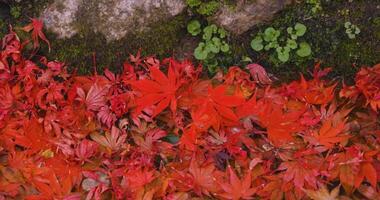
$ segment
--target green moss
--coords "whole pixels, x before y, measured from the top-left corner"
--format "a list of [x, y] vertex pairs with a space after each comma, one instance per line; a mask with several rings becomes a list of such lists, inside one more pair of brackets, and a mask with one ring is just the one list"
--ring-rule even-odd
[[378, 41], [379, 39], [380, 41], [380, 17], [377, 17], [372, 20], [372, 21], [374, 29], [374, 35]]
[[72, 70], [77, 69], [78, 73], [85, 74], [93, 72], [93, 55], [96, 54], [96, 64], [98, 71], [102, 71], [103, 68], [107, 67], [115, 71], [120, 70], [123, 62], [129, 54], [135, 54], [140, 48], [143, 55], [155, 55], [160, 58], [171, 56], [171, 54], [178, 44], [180, 40], [185, 33], [185, 28], [188, 18], [184, 15], [179, 15], [168, 22], [162, 23], [157, 23], [148, 30], [129, 34], [124, 38], [120, 40], [108, 43], [103, 35], [95, 33], [88, 29], [82, 27], [81, 31], [73, 37], [69, 39], [58, 39], [51, 33], [47, 34], [52, 44], [52, 50], [49, 54], [45, 48], [42, 54], [47, 55], [49, 59], [55, 59], [66, 62], [70, 66]]

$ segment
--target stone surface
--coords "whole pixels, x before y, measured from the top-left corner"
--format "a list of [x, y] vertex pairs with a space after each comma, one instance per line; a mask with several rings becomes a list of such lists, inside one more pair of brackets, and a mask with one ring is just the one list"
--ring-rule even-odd
[[46, 27], [55, 33], [61, 38], [67, 38], [71, 37], [82, 30], [84, 27], [103, 34], [109, 42], [123, 38], [128, 32], [141, 31], [148, 29], [151, 24], [167, 20], [174, 16], [179, 14], [185, 9], [186, 5], [183, 0], [99, 0], [95, 1], [81, 0], [56, 0], [46, 8], [41, 15]]
[[216, 24], [237, 35], [241, 34], [245, 32], [255, 25], [260, 23], [266, 21], [270, 20], [274, 15], [276, 13], [292, 2], [292, 0], [258, 0], [252, 1], [242, 0], [238, 0], [235, 9], [228, 6], [223, 6], [213, 17], [213, 19]]

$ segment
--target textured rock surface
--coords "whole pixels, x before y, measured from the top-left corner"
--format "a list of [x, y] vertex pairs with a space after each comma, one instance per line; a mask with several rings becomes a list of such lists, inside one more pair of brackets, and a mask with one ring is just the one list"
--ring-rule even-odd
[[95, 1], [81, 0], [57, 0], [48, 6], [43, 12], [41, 16], [45, 23], [46, 27], [57, 34], [61, 38], [68, 38], [81, 31], [84, 27], [103, 34], [108, 41], [116, 40], [120, 39], [130, 32], [135, 31], [141, 31], [149, 28], [152, 23], [161, 22], [181, 13], [186, 6], [183, 0], [99, 0]]
[[227, 6], [223, 6], [220, 10], [213, 18], [216, 24], [223, 27], [227, 30], [233, 33], [238, 35], [243, 33], [248, 30], [255, 25], [264, 21], [270, 20], [274, 15], [277, 12], [283, 9], [286, 5], [291, 3], [293, 0], [264, 0], [248, 1], [240, 0], [235, 8], [231, 8]]

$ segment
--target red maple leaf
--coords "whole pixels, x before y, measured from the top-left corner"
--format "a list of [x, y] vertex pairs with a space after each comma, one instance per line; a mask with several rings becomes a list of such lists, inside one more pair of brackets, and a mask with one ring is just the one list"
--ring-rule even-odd
[[260, 123], [267, 129], [268, 134], [268, 138], [276, 145], [280, 145], [293, 140], [293, 136], [292, 134], [303, 129], [302, 125], [301, 125], [298, 120], [304, 111], [297, 111], [297, 110], [290, 112], [285, 112], [280, 105], [277, 105], [271, 102], [265, 102], [262, 106], [258, 113]]
[[48, 44], [49, 50], [50, 52], [50, 43], [43, 32], [43, 23], [40, 19], [34, 18], [31, 19], [32, 22], [23, 28], [24, 31], [28, 32], [32, 31], [32, 35], [33, 45], [34, 50], [38, 49], [39, 47], [39, 38], [46, 42]]
[[317, 179], [315, 178], [319, 175], [318, 171], [318, 167], [320, 163], [317, 162], [322, 160], [317, 157], [313, 156], [309, 158], [303, 158], [293, 161], [291, 161], [283, 162], [278, 169], [279, 170], [286, 170], [283, 177], [285, 182], [287, 182], [292, 181], [297, 188], [303, 188], [306, 184], [306, 183], [310, 186], [314, 188], [316, 188], [317, 183]]
[[340, 143], [348, 139], [349, 137], [348, 135], [344, 135], [345, 126], [345, 120], [334, 123], [333, 119], [331, 118], [323, 122], [322, 126], [317, 134], [314, 136], [318, 143], [328, 148], [332, 148], [336, 143]]
[[213, 88], [212, 86], [208, 86], [207, 94], [198, 96], [193, 102], [192, 118], [197, 128], [201, 130], [206, 130], [210, 127], [212, 127], [216, 130], [219, 130], [221, 124], [224, 123], [229, 125], [233, 125], [237, 123], [239, 119], [235, 113], [234, 108], [244, 103], [244, 98], [241, 93], [236, 92], [233, 87], [232, 89], [226, 85], [220, 85]]
[[170, 108], [173, 113], [175, 113], [177, 108], [177, 91], [181, 84], [179, 82], [173, 67], [169, 66], [167, 76], [156, 67], [152, 66], [154, 67], [150, 67], [150, 74], [151, 80], [145, 79], [144, 80], [132, 81], [130, 82], [132, 86], [141, 92], [141, 97], [136, 100], [137, 104], [137, 113], [139, 113], [144, 109], [154, 105], [155, 107], [152, 116], [156, 116], [160, 113], [166, 108], [170, 105]]
[[193, 188], [195, 192], [199, 195], [203, 194], [210, 195], [210, 192], [215, 192], [217, 189], [214, 176], [213, 177], [213, 173], [215, 169], [214, 165], [211, 164], [200, 166], [197, 161], [193, 158], [190, 164], [189, 168], [189, 172], [191, 175], [193, 183]]
[[109, 87], [107, 86], [101, 86], [96, 83], [90, 87], [87, 96], [82, 88], [77, 88], [77, 95], [80, 96], [76, 99], [78, 100], [85, 103], [86, 107], [87, 105], [87, 110], [92, 111], [98, 111], [101, 107], [105, 106], [106, 100], [106, 98], [105, 97], [108, 92]]
[[252, 187], [252, 181], [251, 172], [249, 169], [246, 175], [241, 179], [240, 180], [233, 170], [229, 165], [228, 167], [229, 179], [229, 183], [219, 183], [223, 190], [225, 192], [219, 195], [222, 197], [228, 199], [236, 200], [243, 199], [253, 199], [252, 195], [253, 196], [256, 193], [257, 189], [256, 187]]

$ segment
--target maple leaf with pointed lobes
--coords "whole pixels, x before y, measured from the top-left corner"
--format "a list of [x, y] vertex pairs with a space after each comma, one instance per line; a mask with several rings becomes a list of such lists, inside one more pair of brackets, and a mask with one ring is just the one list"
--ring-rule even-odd
[[43, 131], [43, 127], [38, 123], [37, 119], [33, 119], [29, 120], [25, 120], [23, 123], [23, 127], [17, 130], [11, 129], [4, 133], [15, 140], [11, 141], [16, 145], [19, 145], [27, 149], [27, 153], [31, 155], [35, 153], [44, 149], [48, 149], [48, 148], [50, 144], [48, 141], [49, 139], [49, 135]]
[[314, 136], [319, 144], [323, 145], [328, 148], [332, 148], [336, 143], [340, 143], [348, 139], [349, 137], [350, 136], [341, 134], [345, 129], [345, 120], [341, 121], [336, 124], [334, 124], [333, 119], [329, 119], [325, 121], [324, 121], [318, 133]]
[[78, 159], [82, 161], [89, 159], [91, 157], [96, 154], [98, 148], [98, 144], [95, 142], [85, 139], [81, 141], [75, 150], [75, 153]]
[[169, 106], [173, 114], [176, 113], [177, 105], [177, 91], [181, 85], [179, 81], [176, 73], [173, 67], [169, 66], [167, 76], [156, 67], [149, 67], [151, 80], [143, 79], [145, 80], [131, 81], [130, 83], [132, 86], [141, 92], [141, 97], [136, 100], [137, 104], [137, 113], [139, 113], [144, 109], [149, 107], [155, 105], [152, 117], [156, 116]]
[[214, 165], [211, 164], [204, 166], [199, 165], [195, 158], [193, 158], [190, 164], [189, 169], [189, 173], [191, 174], [193, 186], [192, 187], [197, 194], [199, 195], [203, 194], [210, 195], [210, 192], [214, 192], [218, 189], [216, 184], [215, 183], [215, 177], [214, 179], [213, 173], [215, 169]]
[[142, 150], [145, 151], [149, 152], [153, 150], [154, 150], [155, 145], [154, 144], [160, 141], [159, 140], [159, 139], [167, 135], [167, 132], [160, 129], [154, 129], [147, 131], [145, 134], [145, 138], [141, 137], [140, 135], [136, 134], [133, 135], [133, 138], [136, 144], [141, 147]]
[[212, 127], [216, 130], [219, 130], [221, 124], [234, 125], [238, 123], [239, 117], [235, 113], [234, 108], [235, 108], [244, 103], [244, 98], [240, 92], [235, 88], [231, 88], [226, 85], [219, 85], [214, 88], [209, 85], [208, 87], [207, 94], [199, 96], [195, 99], [193, 101], [194, 110], [191, 112], [194, 123], [198, 129], [202, 130], [206, 130], [210, 127]]
[[251, 171], [249, 170], [242, 180], [238, 178], [238, 177], [234, 171], [231, 167], [232, 166], [228, 166], [227, 171], [228, 169], [229, 177], [229, 182], [227, 183], [219, 183], [224, 192], [224, 193], [220, 194], [220, 196], [224, 198], [233, 200], [246, 199], [253, 199], [252, 195], [253, 196], [256, 192], [258, 188], [252, 187], [252, 182]]
[[100, 86], [96, 83], [90, 87], [87, 96], [82, 88], [77, 88], [77, 95], [80, 96], [76, 99], [78, 100], [85, 103], [87, 107], [87, 110], [92, 111], [98, 111], [101, 107], [105, 106], [106, 102], [106, 98], [105, 97], [108, 92], [109, 87], [107, 86], [109, 85], [104, 86]]
[[334, 97], [334, 91], [336, 87], [336, 83], [332, 85], [327, 87], [325, 83], [322, 80], [318, 79], [309, 80], [309, 81], [305, 80], [304, 76], [302, 74], [301, 76], [301, 80], [292, 82], [291, 84], [285, 85], [286, 91], [288, 93], [293, 97], [295, 97], [302, 101], [312, 104], [321, 105], [326, 104], [332, 101]]
[[281, 106], [277, 105], [272, 102], [265, 102], [262, 106], [258, 113], [259, 120], [263, 127], [267, 128], [268, 138], [276, 145], [281, 145], [285, 143], [293, 141], [294, 139], [292, 134], [305, 128], [300, 124], [299, 119], [303, 113], [303, 110], [299, 111], [298, 110], [285, 112]]
[[105, 134], [105, 136], [100, 135], [99, 133], [94, 133], [90, 135], [91, 139], [95, 141], [101, 145], [107, 148], [108, 152], [110, 153], [113, 151], [118, 151], [127, 146], [126, 145], [125, 143], [124, 143], [127, 137], [127, 134], [122, 133], [117, 127], [113, 126], [112, 127], [110, 133], [108, 130]]
[[142, 169], [132, 169], [134, 170], [129, 170], [125, 175], [126, 179], [128, 180], [128, 184], [129, 186], [132, 190], [136, 190], [151, 182], [155, 177], [155, 172], [154, 170]]
[[372, 185], [372, 187], [376, 189], [377, 188], [377, 184], [378, 176], [376, 168], [374, 166], [372, 157], [378, 154], [378, 151], [376, 150], [372, 150], [374, 151], [367, 151], [363, 153], [363, 157], [359, 167], [359, 173], [356, 177], [355, 175], [355, 187], [358, 188], [359, 188], [365, 178], [366, 178], [368, 182]]
[[34, 50], [37, 50], [39, 47], [39, 38], [46, 42], [48, 44], [49, 52], [50, 50], [50, 43], [43, 32], [43, 22], [39, 19], [35, 18], [31, 18], [31, 20], [32, 22], [26, 26], [22, 28], [24, 31], [28, 32], [32, 31], [32, 35], [33, 45]]
[[352, 99], [355, 101], [359, 95], [360, 94], [364, 95], [364, 96], [366, 100], [366, 105], [370, 105], [370, 106], [373, 110], [377, 112], [380, 107], [380, 77], [379, 79], [380, 73], [380, 64], [378, 64], [370, 68], [364, 67], [356, 74], [355, 81], [356, 82], [354, 86], [348, 86], [350, 87], [345, 86], [340, 92], [340, 96]]
[[196, 144], [197, 142], [197, 135], [196, 128], [193, 126], [190, 127], [185, 129], [180, 139], [179, 144], [180, 142], [180, 147], [191, 151], [195, 151], [197, 148]]
[[318, 165], [321, 160], [320, 158], [314, 156], [312, 157], [299, 159], [294, 161], [289, 161], [281, 163], [280, 168], [279, 166], [278, 170], [285, 170], [283, 178], [285, 182], [287, 182], [292, 181], [294, 185], [298, 188], [302, 188], [307, 184], [312, 187], [316, 189], [317, 181], [316, 177], [319, 175], [318, 170]]
[[63, 84], [58, 84], [54, 82], [53, 82], [46, 88], [40, 90], [37, 94], [37, 97], [36, 95], [38, 105], [43, 109], [47, 109], [47, 107], [49, 104], [53, 104], [54, 102], [61, 103], [64, 99], [63, 90], [64, 92], [65, 88]]

